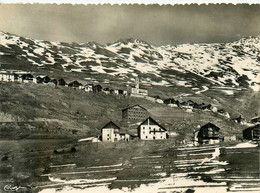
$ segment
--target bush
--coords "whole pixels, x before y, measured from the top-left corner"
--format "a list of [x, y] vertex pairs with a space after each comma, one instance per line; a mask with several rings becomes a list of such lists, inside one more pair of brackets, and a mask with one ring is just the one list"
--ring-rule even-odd
[[8, 160], [8, 156], [6, 155], [2, 157], [1, 161], [7, 161]]
[[72, 147], [71, 150], [71, 152], [74, 152], [72, 153], [76, 152], [76, 148], [74, 147]]

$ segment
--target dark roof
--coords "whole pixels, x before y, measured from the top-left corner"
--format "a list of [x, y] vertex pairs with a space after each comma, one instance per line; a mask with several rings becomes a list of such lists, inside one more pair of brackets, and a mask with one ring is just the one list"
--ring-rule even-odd
[[260, 122], [260, 117], [256, 117], [252, 119], [251, 122], [253, 123]]
[[144, 124], [147, 124], [148, 122], [148, 118], [150, 121], [151, 122], [156, 125], [160, 126], [163, 130], [167, 131], [168, 130], [163, 127], [156, 121], [151, 117], [148, 117], [147, 119], [140, 124], [139, 124], [138, 128], [139, 127]]
[[119, 129], [121, 128], [117, 126], [114, 122], [110, 121], [110, 122], [106, 124], [106, 125], [101, 128], [101, 130], [107, 128], [112, 128]]
[[122, 110], [123, 111], [124, 111], [133, 107], [138, 106], [145, 110], [146, 111], [148, 110], [146, 109], [140, 105], [139, 104], [135, 104], [135, 105], [130, 106]]
[[257, 125], [244, 129], [245, 130], [258, 129], [260, 129], [260, 124], [257, 124]]
[[217, 130], [218, 132], [220, 129], [220, 128], [213, 124], [209, 122], [209, 123], [206, 124], [200, 127], [202, 128], [199, 129], [212, 128], [213, 128]]

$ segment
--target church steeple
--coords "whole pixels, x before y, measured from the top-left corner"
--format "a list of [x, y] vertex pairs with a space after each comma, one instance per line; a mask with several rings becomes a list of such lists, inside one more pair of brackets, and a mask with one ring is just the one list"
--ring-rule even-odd
[[136, 87], [135, 85], [136, 89], [139, 89], [139, 79], [137, 75], [136, 80]]

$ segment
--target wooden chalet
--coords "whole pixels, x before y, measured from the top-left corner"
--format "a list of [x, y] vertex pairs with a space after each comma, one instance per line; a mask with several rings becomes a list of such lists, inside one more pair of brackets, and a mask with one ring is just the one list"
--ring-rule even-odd
[[51, 82], [51, 78], [47, 76], [46, 76], [44, 77], [43, 78], [43, 83], [47, 84]]
[[102, 86], [98, 84], [98, 85], [93, 86], [93, 90], [94, 94], [96, 92], [101, 92], [102, 90]]
[[33, 82], [33, 80], [34, 76], [31, 74], [22, 74], [21, 76], [22, 82]]
[[208, 144], [219, 143], [220, 137], [219, 133], [220, 129], [220, 128], [215, 125], [211, 123], [208, 123], [203, 126], [202, 126], [197, 134], [197, 139], [198, 143], [203, 144]]
[[55, 79], [52, 79], [50, 82], [55, 85], [59, 84], [57, 83], [59, 82]]
[[78, 88], [83, 85], [77, 81], [74, 81], [68, 84], [69, 87]]
[[168, 134], [167, 130], [163, 127], [157, 122], [152, 118], [150, 117], [148, 117], [145, 121], [140, 124], [137, 129], [138, 135], [141, 140], [160, 140], [168, 138]]
[[248, 140], [255, 140], [260, 141], [260, 124], [257, 124], [257, 125], [250, 127], [244, 130], [243, 131], [243, 139]]
[[40, 84], [44, 82], [44, 81], [43, 77], [38, 76], [36, 79], [36, 83]]
[[67, 83], [66, 82], [64, 79], [59, 79], [58, 81], [58, 85], [62, 86], [66, 86]]

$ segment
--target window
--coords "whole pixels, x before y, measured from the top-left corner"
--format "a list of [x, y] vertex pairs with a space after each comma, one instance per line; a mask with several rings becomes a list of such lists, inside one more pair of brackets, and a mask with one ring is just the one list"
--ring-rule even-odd
[[146, 140], [148, 137], [149, 136], [146, 136]]
[[145, 126], [143, 126], [143, 129], [145, 129]]
[[106, 135], [109, 136], [109, 134]]
[[145, 134], [145, 131], [143, 131], [143, 134]]

